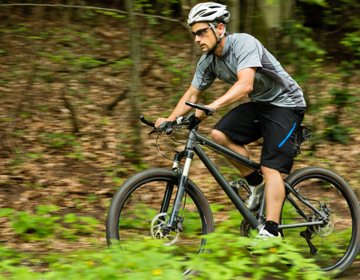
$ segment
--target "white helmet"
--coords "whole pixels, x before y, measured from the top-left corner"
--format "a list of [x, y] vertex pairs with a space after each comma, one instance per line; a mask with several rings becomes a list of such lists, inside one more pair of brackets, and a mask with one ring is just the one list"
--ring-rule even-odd
[[219, 20], [225, 23], [228, 23], [230, 19], [230, 14], [226, 9], [227, 6], [225, 5], [220, 4], [212, 2], [205, 2], [207, 3], [202, 3], [198, 4], [192, 8], [189, 14], [188, 19], [188, 25], [191, 25], [198, 22], [210, 22], [215, 20]]

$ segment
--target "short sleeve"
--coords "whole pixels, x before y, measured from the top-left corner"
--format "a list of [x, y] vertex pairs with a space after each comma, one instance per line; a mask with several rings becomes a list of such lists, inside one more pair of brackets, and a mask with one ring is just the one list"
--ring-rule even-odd
[[216, 77], [215, 73], [213, 71], [211, 63], [212, 59], [212, 55], [208, 57], [204, 54], [198, 63], [196, 71], [191, 85], [200, 90], [204, 90], [211, 86]]
[[237, 66], [237, 72], [243, 69], [253, 67], [262, 68], [261, 57], [261, 50], [258, 45], [257, 41], [253, 36], [246, 34], [242, 34], [242, 36], [237, 38], [237, 39], [234, 45], [234, 51], [237, 61], [238, 65]]

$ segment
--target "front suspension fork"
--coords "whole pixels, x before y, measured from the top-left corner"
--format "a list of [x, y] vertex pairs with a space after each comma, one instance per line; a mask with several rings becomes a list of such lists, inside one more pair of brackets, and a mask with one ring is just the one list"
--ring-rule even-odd
[[[187, 185], [188, 181], [188, 175], [192, 159], [193, 159], [194, 153], [191, 149], [186, 152], [186, 158], [183, 170], [175, 163], [179, 163], [184, 156], [185, 156], [185, 152], [182, 152], [175, 155], [175, 158], [174, 167], [177, 168], [179, 173], [179, 180], [178, 189], [175, 198], [174, 204], [170, 218], [166, 226], [167, 228], [171, 228], [173, 230], [177, 228], [178, 218], [181, 207], [182, 202]], [[168, 202], [169, 204], [170, 199], [170, 197]]]

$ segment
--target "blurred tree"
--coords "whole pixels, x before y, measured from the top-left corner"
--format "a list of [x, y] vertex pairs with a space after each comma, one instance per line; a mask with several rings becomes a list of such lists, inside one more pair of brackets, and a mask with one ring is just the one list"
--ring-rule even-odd
[[130, 107], [131, 121], [131, 126], [133, 129], [133, 135], [130, 136], [133, 140], [133, 151], [135, 154], [134, 161], [140, 161], [142, 153], [141, 132], [140, 122], [139, 119], [140, 113], [138, 105], [140, 104], [140, 86], [141, 82], [140, 73], [139, 69], [141, 61], [140, 52], [140, 44], [139, 27], [137, 19], [133, 11], [134, 8], [132, 0], [126, 0], [126, 10], [128, 14], [128, 21], [130, 41], [130, 48], [132, 64], [132, 69], [131, 73], [132, 79], [129, 95], [130, 97], [128, 100]]
[[252, 22], [254, 11], [255, 5], [254, 0], [245, 0], [246, 2], [246, 6], [245, 10], [246, 10], [244, 21], [244, 32], [247, 33], [251, 34], [252, 32]]
[[228, 28], [231, 33], [239, 33], [240, 31], [240, 15], [241, 1], [237, 0], [229, 0], [227, 1], [228, 7], [228, 9], [230, 13], [231, 17], [230, 23], [228, 24]]
[[[295, 6], [295, 0], [277, 0], [273, 1], [265, 0], [257, 0], [256, 2], [262, 17], [261, 23], [263, 24], [266, 37], [266, 47], [272, 52], [276, 52], [276, 46], [280, 40], [282, 36], [282, 28], [285, 20], [292, 18]], [[250, 2], [251, 0], [247, 1]]]

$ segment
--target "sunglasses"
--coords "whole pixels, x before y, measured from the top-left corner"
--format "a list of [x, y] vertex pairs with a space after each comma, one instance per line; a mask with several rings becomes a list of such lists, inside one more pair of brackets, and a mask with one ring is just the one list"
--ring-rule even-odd
[[210, 25], [209, 27], [201, 29], [200, 29], [197, 31], [196, 32], [192, 32], [192, 33], [195, 39], [196, 36], [202, 37], [205, 36], [207, 28], [208, 29], [212, 27]]

